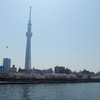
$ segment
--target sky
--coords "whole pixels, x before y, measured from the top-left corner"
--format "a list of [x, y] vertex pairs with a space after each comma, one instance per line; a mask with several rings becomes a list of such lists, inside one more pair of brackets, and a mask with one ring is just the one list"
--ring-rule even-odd
[[[14, 63], [17, 68], [23, 68], [25, 67], [25, 63], [26, 41], [26, 37], [27, 27], [29, 16], [29, 9], [31, 5], [32, 7], [31, 17], [32, 27], [32, 32], [33, 34], [31, 40], [31, 62], [32, 68], [34, 67], [37, 69], [46, 69], [50, 68], [54, 69], [56, 65], [71, 69], [73, 71], [78, 71], [86, 69], [90, 71], [96, 72], [100, 71], [100, 4], [99, 6], [100, 2], [99, 0], [0, 0], [0, 61], [1, 59], [0, 64], [1, 66], [3, 62], [3, 58], [10, 58], [11, 60], [11, 67]], [[5, 47], [8, 46], [8, 48]]]

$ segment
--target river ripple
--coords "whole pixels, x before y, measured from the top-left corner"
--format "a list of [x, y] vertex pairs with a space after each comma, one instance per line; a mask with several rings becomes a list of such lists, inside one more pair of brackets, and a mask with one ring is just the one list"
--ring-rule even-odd
[[19, 85], [15, 84], [1, 85], [0, 86], [0, 100], [100, 100], [100, 83], [67, 83], [61, 84], [61, 83], [59, 84], [17, 84]]

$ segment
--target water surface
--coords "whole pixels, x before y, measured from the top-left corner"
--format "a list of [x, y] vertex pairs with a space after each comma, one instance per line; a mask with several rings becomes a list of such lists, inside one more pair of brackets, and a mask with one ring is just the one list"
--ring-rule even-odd
[[62, 84], [17, 84], [19, 85], [15, 84], [1, 85], [0, 86], [0, 100], [100, 100], [100, 83], [66, 83]]

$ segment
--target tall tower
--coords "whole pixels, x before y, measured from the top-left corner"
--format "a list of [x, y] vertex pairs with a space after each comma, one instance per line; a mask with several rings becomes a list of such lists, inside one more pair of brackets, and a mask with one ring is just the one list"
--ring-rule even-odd
[[28, 26], [27, 30], [29, 30], [26, 32], [27, 42], [26, 47], [26, 51], [25, 64], [25, 69], [30, 70], [31, 68], [31, 39], [32, 35], [31, 28], [32, 24], [31, 23], [31, 5], [30, 8], [29, 19]]

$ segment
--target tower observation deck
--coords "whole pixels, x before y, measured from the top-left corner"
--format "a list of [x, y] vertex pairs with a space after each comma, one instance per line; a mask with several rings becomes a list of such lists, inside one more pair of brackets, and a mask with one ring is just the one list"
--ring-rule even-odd
[[31, 39], [32, 35], [31, 28], [32, 24], [31, 23], [31, 5], [30, 7], [29, 20], [28, 25], [27, 23], [28, 27], [27, 29], [28, 31], [26, 33], [27, 41], [26, 46], [26, 50], [25, 63], [25, 68], [26, 70], [30, 70], [31, 68]]

